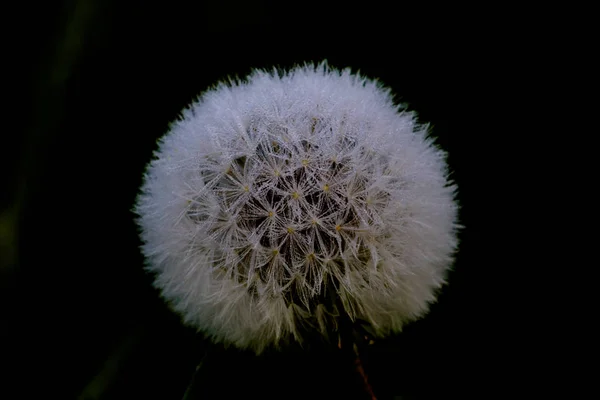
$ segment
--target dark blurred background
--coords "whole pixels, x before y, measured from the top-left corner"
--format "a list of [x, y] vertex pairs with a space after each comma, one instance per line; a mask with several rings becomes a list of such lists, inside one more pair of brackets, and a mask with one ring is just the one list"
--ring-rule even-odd
[[5, 63], [12, 69], [6, 79], [16, 84], [0, 153], [2, 188], [0, 195], [0, 256], [2, 301], [3, 359], [11, 362], [8, 384], [16, 386], [20, 398], [101, 399], [181, 399], [192, 384], [188, 398], [364, 398], [351, 367], [332, 353], [294, 351], [261, 357], [209, 344], [166, 309], [144, 271], [131, 209], [146, 165], [159, 139], [184, 106], [213, 84], [230, 76], [244, 76], [254, 68], [289, 67], [297, 63], [327, 59], [331, 67], [350, 67], [383, 82], [425, 122], [431, 122], [433, 135], [449, 154], [449, 163], [459, 187], [462, 223], [466, 226], [450, 281], [427, 317], [407, 327], [403, 333], [370, 346], [364, 360], [373, 388], [380, 399], [492, 398], [498, 386], [511, 383], [511, 372], [499, 373], [498, 360], [504, 345], [502, 325], [494, 323], [498, 291], [494, 282], [502, 277], [502, 264], [491, 235], [502, 222], [491, 206], [496, 193], [487, 179], [497, 167], [494, 156], [499, 139], [486, 133], [494, 124], [488, 92], [504, 90], [495, 73], [503, 61], [486, 40], [487, 13], [474, 22], [466, 18], [449, 18], [446, 10], [433, 7], [423, 10], [371, 3], [324, 6], [318, 3], [271, 3], [257, 1], [165, 2], [75, 0], [37, 4], [33, 13], [26, 4], [14, 14], [20, 22], [9, 39], [14, 55]]

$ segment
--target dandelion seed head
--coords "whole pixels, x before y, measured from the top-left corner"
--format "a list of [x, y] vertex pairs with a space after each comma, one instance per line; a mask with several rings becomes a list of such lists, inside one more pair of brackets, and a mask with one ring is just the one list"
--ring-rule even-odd
[[302, 340], [301, 327], [311, 326], [324, 334], [342, 312], [352, 319], [366, 321], [377, 337], [400, 331], [403, 325], [425, 314], [446, 277], [456, 247], [457, 209], [454, 186], [448, 179], [444, 153], [429, 139], [427, 126], [417, 124], [415, 114], [393, 103], [390, 92], [378, 83], [346, 70], [339, 71], [324, 63], [280, 71], [256, 71], [245, 80], [216, 86], [189, 106], [161, 140], [154, 159], [149, 163], [136, 207], [148, 270], [156, 274], [155, 285], [184, 321], [217, 340], [259, 352], [288, 340]]

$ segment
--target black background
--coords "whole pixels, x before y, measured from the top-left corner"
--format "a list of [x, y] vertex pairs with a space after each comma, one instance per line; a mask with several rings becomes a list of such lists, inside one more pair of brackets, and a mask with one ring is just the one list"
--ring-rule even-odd
[[332, 67], [350, 67], [383, 82], [425, 122], [430, 122], [441, 147], [448, 151], [452, 178], [458, 183], [462, 225], [461, 244], [449, 283], [426, 318], [407, 327], [403, 334], [375, 343], [364, 357], [368, 374], [379, 398], [425, 399], [452, 396], [491, 398], [497, 388], [512, 383], [517, 377], [500, 367], [506, 339], [503, 325], [495, 323], [499, 283], [503, 278], [502, 262], [493, 239], [504, 222], [494, 208], [496, 194], [489, 178], [495, 175], [502, 139], [492, 133], [495, 123], [490, 93], [506, 92], [501, 79], [506, 62], [487, 26], [489, 13], [481, 13], [476, 21], [447, 14], [451, 10], [395, 8], [376, 4], [325, 6], [316, 3], [272, 4], [256, 2], [167, 2], [151, 5], [137, 1], [74, 1], [42, 5], [16, 30], [11, 65], [20, 84], [14, 99], [10, 144], [2, 147], [3, 184], [9, 189], [2, 193], [3, 224], [8, 227], [13, 246], [3, 246], [2, 290], [7, 332], [14, 335], [5, 351], [13, 357], [19, 393], [43, 393], [45, 398], [181, 399], [207, 347], [211, 350], [195, 379], [194, 389], [200, 398], [258, 397], [281, 398], [363, 398], [349, 367], [332, 354], [292, 352], [261, 357], [208, 345], [167, 310], [145, 274], [131, 209], [146, 165], [158, 139], [193, 97], [228, 76], [244, 76], [254, 68], [288, 67], [307, 61], [327, 60]]

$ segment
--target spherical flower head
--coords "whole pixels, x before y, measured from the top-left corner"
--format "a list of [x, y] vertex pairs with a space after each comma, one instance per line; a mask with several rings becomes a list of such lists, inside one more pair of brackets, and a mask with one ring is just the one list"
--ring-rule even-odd
[[219, 84], [192, 103], [159, 142], [159, 148], [148, 167], [136, 207], [147, 268], [155, 274], [155, 284], [183, 321], [218, 341], [259, 352], [293, 338], [300, 342], [306, 326], [325, 335], [342, 314], [369, 325], [370, 331], [379, 337], [400, 331], [404, 324], [425, 314], [444, 281], [456, 248], [457, 212], [454, 187], [448, 180], [444, 153], [432, 143], [426, 126], [417, 123], [415, 114], [394, 103], [388, 89], [349, 70], [337, 71], [324, 64], [300, 66], [290, 70], [254, 71], [246, 80]]

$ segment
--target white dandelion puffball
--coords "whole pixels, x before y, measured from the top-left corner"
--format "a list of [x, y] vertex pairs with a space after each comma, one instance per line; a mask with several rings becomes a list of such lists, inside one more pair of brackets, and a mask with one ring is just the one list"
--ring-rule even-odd
[[363, 321], [377, 338], [400, 331], [403, 325], [425, 314], [445, 279], [457, 245], [457, 209], [454, 186], [448, 181], [445, 154], [429, 139], [427, 126], [416, 123], [416, 115], [393, 102], [390, 92], [378, 83], [347, 70], [340, 71], [323, 64], [300, 66], [289, 70], [255, 71], [245, 80], [219, 84], [190, 105], [162, 139], [147, 172], [135, 207], [148, 269], [155, 274], [155, 284], [171, 307], [189, 324], [216, 341], [259, 352], [291, 340], [301, 341], [306, 328], [325, 335], [343, 314], [353, 321]]

